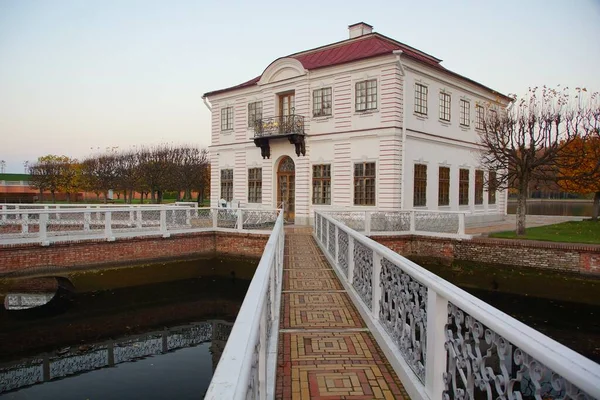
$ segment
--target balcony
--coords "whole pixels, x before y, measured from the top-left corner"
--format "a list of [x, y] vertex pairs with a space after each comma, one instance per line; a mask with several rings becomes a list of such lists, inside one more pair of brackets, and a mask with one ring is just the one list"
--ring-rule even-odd
[[254, 142], [256, 146], [261, 148], [261, 154], [263, 158], [270, 158], [270, 140], [274, 140], [286, 138], [295, 146], [296, 155], [305, 155], [305, 144], [304, 117], [292, 114], [283, 116], [264, 118], [256, 121], [254, 128]]

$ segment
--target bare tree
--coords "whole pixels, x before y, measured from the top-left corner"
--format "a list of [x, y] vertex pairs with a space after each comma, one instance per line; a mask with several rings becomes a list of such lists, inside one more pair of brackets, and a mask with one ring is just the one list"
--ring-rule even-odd
[[579, 135], [589, 109], [580, 105], [574, 105], [567, 89], [560, 91], [544, 87], [540, 90], [534, 88], [530, 90], [527, 96], [519, 100], [515, 99], [512, 107], [504, 114], [489, 113], [484, 122], [483, 131], [479, 134], [482, 147], [480, 162], [483, 167], [496, 172], [496, 187], [501, 188], [514, 187], [517, 191], [517, 215], [516, 234], [521, 235], [525, 234], [527, 191], [529, 184], [533, 179], [540, 181], [553, 180], [556, 176], [556, 171], [560, 153]]

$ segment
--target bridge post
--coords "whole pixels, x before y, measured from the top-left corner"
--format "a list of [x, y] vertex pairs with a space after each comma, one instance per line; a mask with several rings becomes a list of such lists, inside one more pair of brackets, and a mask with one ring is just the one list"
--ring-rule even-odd
[[329, 246], [329, 230], [331, 229], [331, 225], [333, 225], [329, 222], [331, 221], [325, 220], [326, 222], [325, 238], [324, 240], [325, 248], [328, 252]]
[[373, 261], [372, 276], [371, 280], [372, 286], [371, 290], [372, 290], [372, 317], [375, 321], [379, 319], [380, 308], [381, 288], [380, 284], [381, 262], [382, 258], [380, 254], [373, 250]]
[[47, 241], [47, 227], [48, 219], [49, 217], [47, 213], [40, 213], [39, 216], [39, 238], [43, 246]]
[[412, 210], [410, 212], [410, 232], [413, 233], [416, 231], [416, 227], [415, 212], [416, 211]]
[[112, 222], [111, 213], [112, 212], [109, 211], [105, 212], [105, 237], [107, 241], [114, 241], [115, 239], [112, 234]]
[[237, 229], [238, 231], [242, 231], [243, 229], [243, 213], [241, 208], [238, 208], [237, 213]]
[[430, 399], [442, 399], [445, 387], [443, 377], [443, 375], [446, 371], [446, 366], [447, 356], [445, 346], [445, 327], [448, 320], [448, 300], [437, 294], [434, 289], [428, 287], [427, 300], [427, 328], [425, 386], [425, 390]]
[[142, 210], [138, 209], [137, 211], [136, 209], [136, 227], [138, 228], [142, 228]]
[[464, 235], [465, 233], [465, 215], [464, 213], [460, 213], [459, 215], [458, 234], [460, 235]]
[[29, 232], [29, 215], [28, 213], [25, 213], [21, 214], [22, 218], [21, 217], [22, 224], [21, 222], [22, 232], [24, 234]]
[[[88, 231], [90, 230], [90, 226], [91, 216], [90, 212], [86, 211], [85, 213], [84, 211], [84, 231]], [[89, 207], [86, 207], [86, 209], [89, 209]]]
[[339, 267], [339, 261], [338, 263], [339, 257], [339, 232], [339, 228], [336, 226], [334, 226], [335, 243], [334, 262], [336, 267]]
[[216, 209], [212, 209], [211, 207], [212, 217], [212, 226], [213, 228], [217, 228], [218, 226], [218, 208]]
[[7, 214], [3, 213], [3, 211], [7, 211], [8, 210], [8, 206], [0, 205], [0, 211], [2, 211], [2, 214], [1, 219], [4, 221], [6, 221], [7, 217]]
[[371, 231], [371, 212], [369, 211], [365, 211], [365, 236], [366, 236], [370, 235]]
[[354, 268], [355, 263], [354, 260], [354, 238], [348, 234], [348, 281], [351, 285], [353, 284]]
[[161, 208], [160, 213], [160, 233], [161, 231], [163, 237], [165, 238], [170, 236], [170, 235], [167, 231], [167, 222], [166, 210]]

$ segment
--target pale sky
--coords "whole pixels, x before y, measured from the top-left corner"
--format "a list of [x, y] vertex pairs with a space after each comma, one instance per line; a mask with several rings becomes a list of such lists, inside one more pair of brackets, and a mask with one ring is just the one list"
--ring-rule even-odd
[[600, 91], [600, 0], [408, 1], [333, 1], [275, 2], [108, 0], [0, 0], [0, 160], [6, 160], [6, 172], [23, 173], [23, 161], [35, 161], [39, 155], [62, 154], [79, 158], [107, 147], [129, 148], [134, 145], [149, 145], [165, 142], [210, 145], [210, 116], [201, 99], [204, 92], [231, 86], [260, 75], [269, 63], [278, 57], [348, 38], [348, 24], [364, 21], [374, 26], [374, 30], [442, 59], [444, 66], [503, 93], [524, 94], [529, 86], [581, 86], [593, 91]]

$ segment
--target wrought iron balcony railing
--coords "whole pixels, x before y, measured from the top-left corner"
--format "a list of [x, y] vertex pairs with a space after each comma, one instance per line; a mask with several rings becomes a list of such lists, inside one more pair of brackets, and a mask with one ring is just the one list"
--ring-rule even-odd
[[255, 137], [263, 137], [295, 134], [304, 135], [304, 116], [292, 115], [279, 116], [275, 117], [265, 118], [256, 121], [254, 128]]

